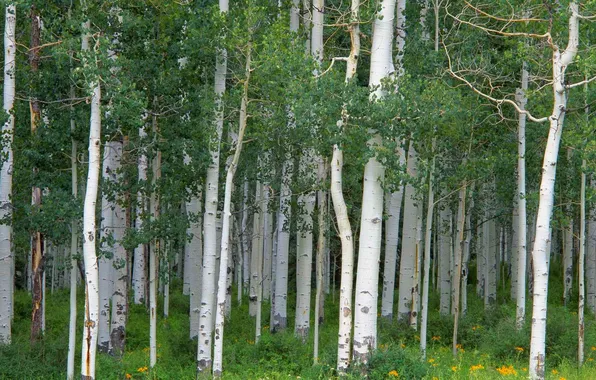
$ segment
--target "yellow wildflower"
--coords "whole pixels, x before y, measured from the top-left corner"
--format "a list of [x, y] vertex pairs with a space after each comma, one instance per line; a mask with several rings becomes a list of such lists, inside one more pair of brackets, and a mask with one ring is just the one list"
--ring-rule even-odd
[[515, 350], [521, 353], [522, 352], [524, 352], [524, 348], [522, 347], [515, 347]]
[[399, 373], [395, 370], [390, 371], [388, 374], [390, 377], [399, 377]]
[[435, 376], [431, 379], [434, 380], [439, 380], [439, 378]]
[[442, 338], [439, 336], [434, 336], [430, 339], [433, 341], [438, 341]]
[[451, 369], [452, 371], [456, 372], [458, 370], [457, 366], [452, 366]]
[[435, 359], [433, 358], [431, 358], [429, 359], [428, 360], [429, 363], [434, 363], [435, 361]]
[[132, 377], [132, 375], [128, 373], [127, 372], [125, 376], [127, 380], [128, 379], [131, 379]]
[[596, 346], [592, 346], [591, 349], [592, 351], [596, 351]]
[[266, 325], [264, 327], [263, 325], [263, 330], [266, 330], [270, 328], [268, 327], [270, 326]]
[[503, 367], [497, 368], [497, 370], [501, 375], [505, 376], [514, 375], [514, 376], [518, 374], [517, 373], [512, 365], [507, 366], [505, 365], [501, 366]]
[[593, 358], [588, 358], [587, 361], [593, 361]]
[[146, 366], [142, 367], [141, 367], [137, 369], [137, 372], [139, 372], [143, 373], [147, 371], [148, 369], [148, 367]]
[[557, 369], [554, 369], [550, 372], [554, 375], [557, 375], [559, 373]]
[[484, 369], [484, 366], [481, 364], [476, 364], [478, 365], [473, 365], [470, 367], [470, 371], [475, 371], [479, 370]]
[[522, 371], [526, 372], [528, 370], [526, 369], [528, 368], [524, 367], [523, 366]]
[[402, 345], [400, 345], [402, 349], [406, 347], [407, 346], [403, 343], [400, 344]]
[[472, 330], [475, 331], [481, 329], [481, 326], [480, 325], [476, 325], [472, 327]]
[[464, 351], [465, 353], [465, 351], [462, 345], [461, 344], [457, 344], [456, 347], [459, 351], [463, 353]]
[[559, 377], [559, 380], [566, 380], [566, 378], [564, 377]]

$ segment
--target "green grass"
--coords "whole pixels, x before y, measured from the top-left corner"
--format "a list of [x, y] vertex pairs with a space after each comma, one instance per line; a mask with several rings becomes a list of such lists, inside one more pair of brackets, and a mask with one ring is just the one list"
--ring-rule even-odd
[[[482, 301], [474, 295], [474, 287], [470, 285], [468, 314], [461, 319], [459, 339], [462, 348], [457, 358], [451, 356], [452, 318], [438, 316], [438, 299], [431, 296], [428, 334], [429, 338], [427, 360], [420, 360], [418, 332], [396, 322], [379, 321], [379, 349], [373, 354], [367, 367], [355, 367], [347, 377], [353, 379], [362, 378], [365, 372], [370, 379], [386, 379], [397, 373], [401, 379], [494, 379], [527, 377], [529, 341], [529, 323], [519, 333], [514, 326], [515, 306], [504, 297], [489, 312], [485, 312]], [[265, 302], [263, 310], [263, 334], [259, 344], [254, 344], [254, 319], [249, 317], [247, 300], [239, 307], [235, 301], [231, 319], [226, 323], [224, 353], [224, 379], [327, 379], [337, 377], [335, 373], [338, 311], [337, 294], [326, 299], [325, 322], [321, 328], [319, 364], [313, 366], [312, 351], [313, 345], [312, 336], [305, 344], [293, 337], [292, 328], [287, 332], [275, 334], [269, 333], [269, 307]], [[149, 364], [148, 314], [145, 307], [131, 304], [127, 330], [126, 352], [121, 360], [102, 354], [97, 359], [97, 379], [126, 379], [127, 374], [134, 379], [195, 379], [196, 341], [189, 340], [188, 297], [182, 295], [179, 282], [172, 283], [169, 319], [158, 318], [158, 358], [156, 368], [144, 370]], [[12, 345], [0, 347], [0, 379], [65, 379], [68, 337], [69, 296], [65, 289], [47, 297], [46, 332], [42, 341], [32, 347], [29, 342], [30, 295], [20, 290], [16, 295]], [[553, 295], [548, 312], [547, 371], [549, 379], [596, 379], [596, 337], [596, 326], [592, 315], [586, 315], [586, 363], [581, 370], [577, 370], [577, 319], [575, 302], [565, 308]], [[82, 312], [82, 293], [78, 294], [77, 365], [80, 359]], [[496, 369], [511, 366], [516, 374], [502, 375]], [[552, 277], [551, 294], [559, 291], [558, 278]], [[294, 296], [290, 296], [289, 310], [293, 309]], [[294, 315], [290, 314], [288, 319], [291, 328]]]

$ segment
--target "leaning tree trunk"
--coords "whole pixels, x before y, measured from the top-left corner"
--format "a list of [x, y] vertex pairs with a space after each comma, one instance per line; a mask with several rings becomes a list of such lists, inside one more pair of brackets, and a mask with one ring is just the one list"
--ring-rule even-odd
[[[89, 145], [88, 151], [89, 161], [83, 216], [83, 254], [85, 270], [85, 310], [83, 336], [82, 351], [81, 378], [87, 380], [95, 379], [95, 363], [98, 333], [99, 315], [99, 279], [96, 250], [96, 225], [95, 218], [100, 166], [101, 109], [100, 111], [101, 93], [99, 82], [93, 82], [89, 84], [92, 91]], [[89, 51], [89, 34], [90, 22], [86, 21], [83, 26], [82, 51]]]
[[549, 118], [550, 126], [543, 162], [535, 238], [532, 255], [534, 277], [532, 321], [529, 366], [529, 374], [532, 379], [545, 379], [545, 357], [548, 275], [548, 262], [549, 254], [547, 247], [550, 236], [550, 223], [553, 209], [556, 171], [559, 147], [563, 129], [567, 102], [567, 96], [565, 84], [565, 70], [573, 61], [577, 53], [579, 42], [579, 8], [577, 2], [570, 2], [571, 15], [569, 21], [569, 35], [567, 48], [562, 53], [556, 45], [553, 51], [553, 87], [554, 101], [552, 114]]
[[12, 150], [13, 134], [15, 122], [13, 110], [15, 96], [16, 80], [15, 70], [16, 66], [16, 39], [15, 35], [16, 23], [16, 6], [11, 3], [6, 6], [4, 41], [4, 68], [3, 109], [8, 118], [2, 127], [2, 136], [6, 139], [2, 145], [2, 159], [0, 175], [0, 220], [6, 221], [0, 225], [0, 344], [11, 344], [11, 329], [13, 314], [14, 280], [13, 272], [14, 258], [12, 254], [12, 205], [11, 201], [12, 195], [13, 154]]
[[213, 367], [213, 377], [221, 377], [223, 365], [223, 344], [226, 301], [228, 291], [227, 286], [228, 271], [229, 250], [231, 226], [231, 201], [234, 176], [238, 165], [243, 143], [243, 139], [247, 123], [248, 90], [251, 68], [251, 45], [249, 41], [246, 56], [245, 78], [243, 85], [243, 92], [240, 109], [239, 130], [237, 140], [236, 147], [232, 161], [228, 167], [224, 192], [224, 201], [221, 244], [220, 266], [218, 283], [217, 298], [217, 304], [215, 320], [215, 340]]
[[[367, 363], [371, 352], [377, 347], [377, 315], [378, 279], [382, 232], [383, 206], [383, 190], [382, 185], [385, 169], [374, 154], [367, 162], [364, 169], [364, 176], [361, 219], [356, 287], [353, 351], [353, 357], [356, 362]], [[383, 0], [380, 4], [380, 8], [375, 18], [371, 55], [371, 65], [369, 81], [371, 88], [371, 100], [381, 100], [385, 94], [380, 85], [382, 80], [388, 76], [392, 67], [392, 47], [396, 0]], [[368, 142], [369, 149], [382, 145], [382, 138], [374, 131]]]

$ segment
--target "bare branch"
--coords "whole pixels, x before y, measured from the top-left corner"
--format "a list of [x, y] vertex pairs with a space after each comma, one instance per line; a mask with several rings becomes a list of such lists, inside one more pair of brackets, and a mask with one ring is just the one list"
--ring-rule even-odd
[[348, 61], [348, 57], [333, 57], [329, 66], [326, 70], [319, 74], [314, 77], [316, 78], [320, 78], [331, 70], [333, 66], [336, 61]]
[[571, 84], [565, 86], [566, 89], [569, 89], [581, 86], [589, 83], [595, 80], [596, 80], [596, 76], [589, 79], [583, 80], [583, 81]]
[[528, 22], [549, 22], [545, 19], [531, 18], [513, 18], [513, 14], [511, 18], [503, 18], [489, 14], [474, 6], [467, 1], [465, 1], [465, 4], [476, 12], [487, 17], [495, 20], [509, 23]]
[[477, 94], [491, 101], [499, 106], [505, 103], [513, 106], [518, 113], [525, 114], [529, 120], [534, 121], [532, 122], [540, 123], [548, 121], [548, 117], [536, 118], [531, 113], [526, 110], [521, 109], [518, 104], [514, 101], [510, 99], [498, 99], [491, 96], [485, 93], [478, 89], [469, 81], [465, 78], [459, 75], [452, 69], [452, 65], [451, 58], [449, 54], [448, 50], [445, 44], [443, 42], [444, 49], [447, 57], [448, 63], [448, 71], [450, 75], [464, 83]]

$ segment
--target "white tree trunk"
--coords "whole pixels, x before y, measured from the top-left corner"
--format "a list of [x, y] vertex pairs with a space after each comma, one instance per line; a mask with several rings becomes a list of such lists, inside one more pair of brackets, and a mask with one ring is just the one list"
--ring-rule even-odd
[[[157, 358], [157, 265], [157, 261], [158, 255], [162, 254], [161, 249], [162, 247], [158, 238], [154, 238], [150, 245], [149, 252], [149, 308], [150, 320], [149, 333], [150, 369], [155, 366]], [[151, 186], [152, 190], [149, 204], [151, 221], [154, 222], [160, 219], [160, 204], [157, 186], [158, 181], [161, 176], [161, 153], [158, 149], [154, 154], [152, 162], [152, 171]], [[158, 140], [157, 116], [153, 114], [152, 121], [153, 144]]]
[[[212, 340], [214, 320], [216, 285], [216, 266], [217, 248], [216, 225], [218, 198], [218, 184], [220, 145], [224, 118], [222, 97], [225, 91], [227, 67], [227, 51], [223, 48], [218, 48], [215, 69], [215, 95], [216, 99], [215, 114], [216, 133], [212, 141], [210, 153], [210, 164], [208, 168], [205, 189], [205, 195], [204, 234], [203, 265], [201, 291], [201, 304], [199, 317], [201, 329], [199, 333], [197, 359], [197, 372], [211, 372], [212, 360]], [[228, 0], [219, 0], [220, 11], [224, 16], [228, 11]]]
[[[523, 327], [525, 318], [526, 288], [526, 262], [527, 258], [526, 241], [527, 228], [526, 213], [525, 166], [525, 137], [526, 113], [519, 113], [518, 128], [518, 136], [517, 197], [517, 224], [515, 228], [518, 240], [517, 245], [518, 250], [516, 257], [517, 261], [516, 270], [516, 280], [517, 290], [515, 291], [516, 299], [516, 325], [518, 330]], [[526, 93], [528, 88], [528, 76], [527, 65], [524, 61], [522, 71], [521, 87], [516, 94], [516, 100], [520, 108], [524, 110], [527, 103]]]
[[[403, 321], [410, 321], [413, 315], [415, 319], [416, 307], [416, 303], [414, 298], [417, 285], [417, 272], [418, 268], [417, 263], [418, 259], [417, 244], [418, 230], [417, 226], [418, 208], [415, 189], [411, 183], [407, 183], [405, 190], [404, 217], [402, 241], [402, 247], [400, 261], [399, 288], [398, 303], [398, 320]], [[417, 154], [414, 149], [411, 141], [408, 148], [407, 173], [410, 178], [416, 178], [417, 174]]]
[[578, 307], [578, 360], [579, 366], [582, 366], [584, 361], [584, 316], [585, 292], [585, 273], [584, 269], [585, 259], [585, 237], [586, 217], [585, 213], [586, 199], [586, 174], [585, 176], [586, 163], [585, 158], [582, 163], [581, 181], [580, 200], [580, 247], [578, 261], [578, 286], [579, 290]]
[[272, 264], [272, 247], [273, 225], [273, 214], [272, 214], [269, 206], [272, 196], [272, 188], [268, 183], [264, 183], [263, 186], [263, 262], [263, 274], [262, 278], [263, 294], [263, 299], [270, 300], [271, 292], [271, 286], [272, 280], [271, 276]]
[[454, 323], [452, 343], [452, 353], [454, 357], [456, 357], [458, 348], [457, 347], [460, 307], [460, 288], [461, 272], [462, 252], [464, 244], [464, 234], [466, 207], [466, 202], [467, 190], [465, 182], [459, 191], [458, 212], [456, 230], [454, 262], [454, 266], [453, 287], [455, 288], [453, 301], [454, 309]]
[[[141, 242], [134, 250], [133, 288], [134, 292], [134, 304], [143, 304], [146, 299], [146, 264], [147, 244]], [[143, 230], [143, 216], [146, 212], [147, 208], [146, 190], [147, 188], [147, 175], [148, 165], [146, 153], [143, 149], [139, 155], [138, 164], [138, 179], [140, 183], [145, 189], [145, 191], [141, 190], [137, 191], [137, 199], [136, 210], [135, 227], [137, 231]], [[139, 139], [142, 145], [147, 135], [144, 127], [139, 127]]]
[[262, 246], [259, 245], [262, 238], [262, 215], [261, 211], [262, 193], [262, 184], [257, 180], [255, 190], [253, 221], [253, 231], [251, 247], [250, 276], [249, 301], [249, 315], [253, 317], [257, 316], [258, 302], [258, 291], [261, 279], [260, 275], [262, 270], [259, 266], [259, 262], [261, 262], [262, 250]]
[[464, 316], [467, 314], [467, 290], [469, 269], [470, 251], [472, 236], [472, 232], [471, 215], [474, 204], [473, 194], [474, 192], [474, 184], [472, 184], [471, 191], [470, 199], [468, 210], [466, 214], [465, 222], [466, 236], [463, 249], [463, 259], [461, 269], [461, 285], [460, 289], [461, 295], [461, 315]]
[[[395, 283], [397, 255], [397, 248], [399, 244], [399, 229], [404, 187], [400, 185], [399, 189], [389, 195], [385, 201], [385, 212], [387, 216], [385, 223], [385, 250], [382, 299], [381, 316], [389, 320], [393, 318], [393, 311]], [[399, 159], [401, 165], [405, 165], [405, 152], [401, 146], [398, 150]]]
[[[83, 335], [82, 350], [81, 379], [90, 380], [95, 379], [95, 361], [97, 345], [99, 318], [99, 278], [96, 251], [96, 229], [95, 214], [97, 198], [100, 167], [100, 160], [101, 112], [100, 108], [101, 96], [101, 91], [99, 83], [93, 83], [89, 86], [93, 91], [91, 101], [90, 131], [88, 152], [89, 162], [83, 216], [83, 252], [85, 271], [85, 311]], [[82, 46], [82, 51], [89, 50], [89, 33], [90, 24], [87, 20], [83, 26], [84, 32]]]
[[245, 292], [248, 293], [250, 280], [250, 245], [248, 224], [249, 220], [248, 208], [249, 196], [249, 183], [245, 177], [243, 187], [242, 219], [242, 229], [241, 233], [242, 237], [243, 259], [243, 287]]
[[[382, 184], [385, 170], [374, 154], [365, 165], [363, 190], [362, 207], [356, 287], [353, 351], [353, 357], [356, 362], [366, 363], [369, 357], [369, 353], [377, 347], [377, 311], [379, 263], [382, 240], [383, 194]], [[371, 100], [381, 99], [385, 93], [380, 86], [381, 80], [389, 76], [392, 68], [392, 47], [396, 0], [383, 0], [380, 4], [379, 10], [375, 18], [371, 54], [371, 64], [369, 82], [371, 89]], [[373, 135], [367, 143], [370, 149], [382, 143], [381, 136], [372, 131]]]
[[[517, 282], [518, 274], [518, 261], [519, 243], [518, 228], [519, 224], [518, 197], [518, 191], [516, 191], [514, 196], [513, 205], [512, 219], [511, 240], [511, 255], [510, 276], [511, 280], [510, 289], [510, 296], [512, 300], [517, 300], [517, 292], [518, 286]], [[516, 169], [516, 179], [519, 179], [519, 176]]]
[[435, 167], [434, 154], [436, 143], [435, 139], [433, 139], [433, 151], [432, 149], [433, 158], [430, 170], [428, 182], [429, 189], [428, 192], [425, 239], [424, 248], [424, 255], [423, 266], [424, 264], [423, 292], [421, 306], [421, 321], [420, 344], [421, 355], [423, 359], [426, 359], [427, 334], [428, 314], [429, 282], [430, 270], [432, 233], [435, 202], [434, 201], [434, 169]]
[[232, 161], [228, 167], [224, 192], [224, 203], [222, 229], [220, 266], [218, 282], [216, 315], [215, 320], [215, 326], [213, 372], [213, 377], [221, 377], [223, 366], [223, 344], [226, 300], [230, 290], [228, 287], [228, 279], [231, 275], [228, 271], [228, 267], [231, 226], [231, 202], [234, 176], [236, 171], [242, 149], [244, 133], [246, 128], [247, 122], [248, 89], [250, 76], [251, 64], [251, 48], [250, 41], [246, 55], [245, 77], [243, 85], [243, 93], [240, 110], [239, 129], [237, 137], [236, 147]]
[[14, 259], [12, 249], [12, 186], [13, 158], [12, 145], [15, 120], [12, 114], [15, 96], [16, 81], [16, 40], [15, 36], [16, 24], [16, 6], [11, 3], [6, 5], [5, 16], [4, 49], [4, 66], [3, 109], [9, 119], [2, 125], [2, 137], [7, 140], [2, 144], [2, 159], [0, 175], [0, 219], [7, 219], [7, 224], [0, 224], [0, 344], [11, 344], [11, 330], [13, 315], [14, 280], [13, 271]]
[[564, 123], [567, 101], [565, 85], [565, 70], [573, 61], [577, 53], [579, 42], [579, 8], [577, 2], [570, 2], [571, 14], [569, 20], [569, 35], [567, 48], [562, 52], [557, 48], [553, 49], [553, 86], [554, 100], [552, 113], [549, 118], [550, 126], [547, 143], [544, 155], [535, 238], [532, 254], [533, 260], [533, 271], [534, 277], [532, 322], [529, 367], [529, 374], [532, 379], [545, 379], [545, 356], [546, 324], [548, 281], [548, 257], [547, 246], [550, 239], [550, 222], [552, 216], [557, 159]]
[[[127, 254], [123, 244], [126, 227], [126, 209], [116, 201], [114, 205], [113, 219], [114, 233], [113, 282], [113, 291], [111, 297], [112, 304], [111, 315], [110, 344], [110, 354], [120, 357], [124, 353], [125, 335], [125, 331], [128, 308], [128, 281]], [[121, 141], [113, 141], [114, 156], [116, 165], [112, 171], [113, 180], [117, 183], [122, 183], [123, 177], [120, 169], [123, 151], [123, 145]]]
[[188, 260], [185, 264], [185, 271], [188, 270], [189, 274], [190, 309], [189, 311], [190, 327], [189, 331], [191, 340], [198, 337], [200, 327], [199, 320], [201, 293], [202, 250], [201, 221], [201, 211], [202, 197], [200, 191], [198, 195], [192, 195], [189, 202], [186, 205], [187, 214], [193, 217], [196, 221], [191, 222], [186, 232], [187, 235], [191, 235], [191, 240], [185, 242], [185, 250], [188, 251]]
[[452, 244], [451, 246], [452, 234], [451, 228], [452, 224], [452, 214], [448, 204], [445, 203], [439, 214], [439, 224], [437, 227], [439, 230], [439, 265], [440, 311], [441, 315], [447, 315], [450, 313], [452, 284], [451, 280]]
[[484, 294], [484, 305], [486, 309], [492, 306], [496, 303], [497, 289], [497, 284], [498, 240], [496, 229], [496, 224], [492, 216], [487, 213], [486, 216], [488, 220], [483, 224], [483, 239], [484, 241], [483, 248], [486, 259], [484, 270], [485, 281]]
[[[104, 190], [102, 193], [102, 214], [100, 239], [102, 255], [99, 260], [99, 291], [100, 305], [98, 347], [101, 353], [108, 353], [110, 345], [110, 301], [113, 290], [113, 260], [106, 255], [114, 253], [114, 246], [108, 242], [113, 238], [114, 232], [114, 213], [115, 203], [109, 200], [108, 193]], [[102, 177], [102, 186], [107, 190], [108, 184], [112, 180], [112, 176], [118, 165], [117, 154], [114, 142], [106, 142], [104, 147]]]
[[[312, 216], [316, 200], [314, 192], [311, 191], [298, 197], [299, 210], [302, 211], [298, 217], [296, 278], [297, 284], [295, 326], [295, 335], [299, 337], [304, 341], [308, 338], [310, 322], [311, 284], [312, 273], [313, 225], [313, 220]], [[301, 157], [300, 164], [300, 175], [304, 178], [309, 178], [312, 182], [312, 151], [308, 151]]]
[[[330, 191], [337, 222], [338, 233], [341, 243], [342, 260], [340, 285], [339, 318], [338, 349], [337, 369], [340, 374], [347, 372], [350, 361], [352, 322], [352, 296], [354, 273], [354, 267], [353, 236], [343, 192], [342, 178], [343, 166], [343, 152], [336, 143], [333, 147], [333, 154], [331, 162], [331, 178]], [[351, 48], [347, 63], [345, 80], [349, 82], [354, 76], [356, 72], [360, 50], [359, 11], [360, 0], [352, 0], [349, 31], [351, 39]], [[346, 110], [342, 116], [342, 126], [347, 120], [348, 114]]]

